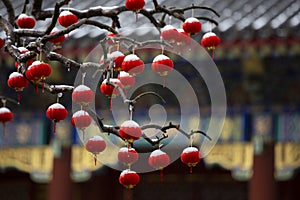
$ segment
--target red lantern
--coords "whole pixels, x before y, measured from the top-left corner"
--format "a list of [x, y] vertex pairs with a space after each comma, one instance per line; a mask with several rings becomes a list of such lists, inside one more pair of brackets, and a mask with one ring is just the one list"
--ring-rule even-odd
[[5, 129], [6, 123], [12, 120], [13, 118], [13, 114], [9, 109], [5, 107], [1, 107], [0, 110], [0, 121], [3, 125], [3, 134], [5, 134]]
[[161, 37], [169, 43], [172, 44], [176, 43], [175, 42], [175, 38], [177, 37], [178, 33], [177, 29], [171, 25], [167, 25], [165, 26], [164, 26], [161, 32]]
[[181, 160], [182, 162], [190, 167], [190, 173], [192, 173], [192, 168], [196, 166], [198, 162], [199, 163], [201, 159], [201, 154], [199, 150], [195, 147], [188, 147], [184, 149], [181, 155]]
[[145, 5], [145, 1], [143, 0], [126, 0], [125, 5], [127, 9], [135, 12], [139, 12]]
[[18, 92], [18, 102], [20, 102], [20, 92], [23, 91], [24, 88], [27, 87], [28, 83], [27, 79], [25, 79], [21, 73], [17, 72], [12, 72], [14, 73], [11, 73], [7, 82], [9, 87], [13, 88], [14, 89]]
[[106, 149], [106, 144], [104, 140], [101, 136], [94, 136], [87, 141], [85, 146], [87, 151], [88, 151], [94, 155], [94, 164], [96, 165], [97, 160], [97, 156], [100, 152], [104, 151], [105, 147]]
[[78, 110], [80, 111], [75, 112], [72, 116], [71, 122], [73, 126], [75, 126], [77, 128], [81, 129], [83, 133], [83, 140], [84, 138], [84, 132], [85, 128], [86, 128], [91, 124], [92, 120], [91, 116], [87, 112], [83, 110]]
[[[29, 50], [24, 47], [18, 47], [18, 52], [19, 50], [20, 54], [26, 54], [27, 52], [31, 52]], [[33, 62], [33, 59], [31, 59], [27, 61], [26, 66], [30, 66]], [[15, 67], [18, 68], [18, 64], [19, 63], [15, 62]]]
[[123, 71], [128, 72], [130, 75], [135, 76], [140, 73], [144, 70], [144, 63], [137, 55], [133, 54], [128, 54], [124, 59], [122, 63], [122, 67]]
[[[50, 42], [55, 45], [60, 45], [65, 39], [65, 35], [60, 35], [62, 36], [59, 36], [55, 38], [50, 40], [49, 42]], [[52, 31], [51, 30], [50, 35], [53, 35], [59, 31], [60, 31], [58, 28], [54, 27]]]
[[216, 34], [212, 32], [207, 32], [209, 33], [205, 33], [202, 38], [201, 42], [202, 46], [203, 46], [209, 50], [214, 50], [220, 43], [220, 39]]
[[185, 32], [189, 34], [193, 34], [197, 33], [201, 31], [202, 26], [199, 20], [193, 17], [189, 17], [191, 18], [187, 18], [183, 24], [182, 27]]
[[177, 47], [184, 47], [188, 44], [190, 43], [191, 39], [190, 35], [187, 33], [182, 29], [177, 29], [178, 34], [177, 35], [175, 38], [176, 43]]
[[0, 50], [4, 45], [5, 43], [3, 39], [1, 37], [0, 39]]
[[[106, 78], [102, 83], [100, 87], [100, 91], [105, 95], [110, 98], [114, 98], [120, 94], [120, 91], [118, 89], [111, 85], [107, 83], [107, 82]], [[110, 78], [109, 81], [109, 82], [114, 84], [118, 86], [122, 89], [123, 87], [119, 79], [114, 78]]]
[[61, 26], [65, 27], [69, 27], [69, 26], [78, 22], [78, 17], [69, 11], [62, 11], [59, 16], [58, 18], [58, 22]]
[[139, 124], [132, 120], [128, 120], [124, 122], [123, 122], [120, 127], [119, 131], [119, 135], [124, 139], [130, 143], [138, 139], [142, 136], [142, 131], [139, 125]]
[[17, 19], [16, 23], [19, 28], [24, 28], [25, 30], [25, 28], [29, 29], [34, 28], [34, 27], [36, 23], [36, 21], [34, 17], [33, 16], [29, 16], [26, 14], [22, 13], [22, 15], [21, 13]]
[[159, 169], [160, 171], [160, 179], [162, 182], [163, 178], [163, 171], [162, 173], [163, 168], [164, 168], [170, 164], [170, 159], [167, 153], [166, 153], [159, 149], [155, 150], [150, 154], [148, 161], [148, 162], [150, 166], [157, 170]]
[[133, 148], [124, 147], [120, 148], [120, 149], [118, 153], [118, 160], [123, 163], [129, 165], [133, 164], [133, 163], [137, 162], [138, 158], [138, 154], [136, 150]]
[[156, 72], [161, 76], [166, 76], [170, 70], [171, 71], [174, 67], [173, 61], [169, 58], [169, 57], [162, 54], [161, 54], [157, 56], [156, 56], [153, 61], [152, 64], [152, 70]]
[[56, 123], [60, 121], [65, 119], [67, 117], [68, 113], [64, 106], [62, 104], [58, 103], [53, 103], [55, 104], [50, 105], [47, 110], [46, 112], [46, 116], [51, 120], [54, 122], [54, 134], [56, 131]]
[[119, 180], [120, 184], [124, 186], [125, 188], [130, 189], [131, 189], [139, 183], [140, 179], [139, 175], [134, 171], [127, 169], [123, 171], [122, 172], [120, 175]]
[[[38, 61], [34, 61], [28, 68], [26, 72], [26, 77], [30, 80], [36, 83], [40, 82], [40, 81], [44, 82], [45, 79], [51, 74], [52, 70], [50, 65], [46, 63]], [[44, 90], [44, 88], [41, 89]], [[37, 88], [36, 89], [37, 91]]]
[[122, 52], [118, 51], [115, 51], [110, 54], [108, 56], [109, 59], [113, 59], [114, 63], [113, 68], [113, 70], [118, 72], [121, 71], [122, 67], [122, 63], [125, 57], [125, 56]]
[[[112, 46], [119, 45], [119, 41], [107, 40], [107, 44], [110, 46]], [[113, 37], [111, 38], [117, 37], [114, 33], [110, 32], [107, 34], [107, 37]]]
[[135, 84], [135, 77], [130, 75], [130, 74], [124, 71], [120, 71], [119, 76], [118, 74], [118, 78], [121, 82], [124, 88], [127, 89], [131, 87]]
[[93, 101], [94, 93], [90, 88], [84, 85], [79, 85], [73, 90], [72, 97], [73, 102], [74, 102], [82, 106], [86, 106], [87, 105]]

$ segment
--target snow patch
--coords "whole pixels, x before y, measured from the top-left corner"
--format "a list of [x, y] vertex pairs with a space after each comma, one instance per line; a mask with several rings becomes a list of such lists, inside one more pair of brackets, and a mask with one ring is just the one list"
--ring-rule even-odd
[[125, 57], [123, 62], [130, 61], [140, 60], [140, 59], [137, 55], [133, 54], [130, 54]]
[[162, 28], [162, 32], [165, 31], [172, 30], [176, 31], [176, 28], [174, 26], [170, 25], [167, 25]]
[[184, 149], [182, 153], [188, 153], [195, 152], [199, 152], [199, 150], [195, 147], [188, 147]]
[[88, 140], [92, 141], [104, 141], [104, 140], [101, 136], [95, 135], [97, 136], [94, 136]]
[[138, 174], [136, 172], [128, 169], [124, 170], [121, 172], [121, 175], [130, 174], [128, 173], [134, 174]]
[[192, 17], [188, 18], [185, 20], [185, 23], [189, 23], [198, 22], [200, 21], [196, 18]]
[[90, 88], [85, 85], [81, 85], [77, 86], [74, 90], [75, 91], [87, 91], [92, 90]]
[[59, 16], [62, 16], [75, 15], [69, 11], [62, 11]]
[[132, 120], [128, 120], [124, 122], [121, 124], [121, 127], [126, 127], [137, 128], [138, 127], [139, 129], [139, 124], [136, 122]]
[[8, 113], [12, 113], [11, 112], [8, 108], [4, 107], [0, 108], [0, 114]]
[[209, 33], [205, 33], [203, 36], [203, 38], [211, 37], [212, 36], [216, 36], [216, 34], [212, 32], [207, 32]]
[[50, 106], [48, 107], [52, 109], [54, 108], [55, 109], [65, 109], [65, 108], [62, 104], [58, 103], [55, 103]]
[[156, 56], [153, 61], [154, 62], [156, 62], [164, 60], [169, 60], [170, 58], [169, 57], [162, 54], [161, 54], [157, 56]]
[[24, 76], [20, 73], [18, 72], [14, 72], [10, 74], [9, 79], [12, 78], [18, 77], [22, 77]]
[[166, 153], [159, 149], [155, 150], [150, 154], [150, 157], [156, 156], [165, 155]]
[[88, 112], [87, 112], [83, 110], [80, 110], [76, 112], [73, 114], [73, 117], [78, 117], [85, 116], [89, 116]]

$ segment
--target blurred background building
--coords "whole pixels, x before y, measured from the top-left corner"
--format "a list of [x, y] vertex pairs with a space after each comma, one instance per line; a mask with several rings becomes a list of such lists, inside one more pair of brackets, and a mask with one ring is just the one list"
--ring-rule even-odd
[[[222, 133], [217, 144], [209, 155], [189, 174], [187, 168], [179, 159], [164, 169], [165, 180], [161, 183], [156, 172], [141, 174], [141, 181], [132, 192], [132, 199], [193, 199], [214, 200], [219, 199], [264, 200], [294, 200], [300, 197], [299, 187], [300, 183], [300, 122], [300, 2], [296, 0], [251, 0], [218, 0], [180, 1], [162, 0], [157, 2], [170, 6], [200, 5], [212, 7], [221, 14], [220, 18], [214, 17], [220, 24], [212, 30], [221, 38], [221, 45], [216, 49], [214, 60], [221, 74], [225, 85], [227, 98], [227, 115]], [[119, 172], [98, 162], [97, 166], [93, 166], [93, 157], [89, 155], [81, 144], [76, 131], [67, 120], [58, 126], [61, 141], [72, 142], [72, 146], [67, 145], [57, 149], [57, 143], [52, 141], [52, 123], [45, 117], [45, 109], [57, 98], [42, 93], [36, 94], [32, 86], [22, 91], [21, 106], [11, 106], [16, 118], [7, 125], [5, 135], [0, 134], [0, 199], [40, 200], [47, 199], [49, 189], [60, 188], [61, 196], [57, 194], [56, 198], [64, 196], [64, 192], [71, 191], [72, 199], [76, 200], [87, 199], [128, 199], [126, 191], [118, 182]], [[107, 33], [91, 26], [84, 26], [68, 35], [70, 39], [64, 42], [61, 53], [81, 62]], [[139, 38], [155, 34], [146, 19], [140, 16], [137, 22], [132, 13], [128, 12], [120, 15], [120, 20], [127, 18], [120, 30]], [[0, 92], [12, 98], [16, 97], [15, 92], [7, 86], [6, 82], [10, 72], [15, 71], [14, 62], [2, 49], [1, 54]], [[48, 81], [68, 84], [72, 84], [78, 71], [53, 63], [53, 73]], [[70, 6], [81, 10], [96, 6], [111, 6], [124, 4], [122, 0], [104, 1], [93, 0], [83, 1], [74, 0]], [[107, 108], [109, 104], [99, 92], [96, 94], [98, 109]], [[210, 29], [210, 23], [203, 23], [202, 33], [193, 37], [196, 41], [200, 41], [202, 35]], [[23, 1], [12, 1], [18, 15], [22, 11]], [[71, 110], [70, 96], [64, 95], [61, 101]], [[53, 7], [56, 1], [43, 1], [43, 9]], [[0, 15], [7, 16], [5, 6], [0, 2]], [[52, 176], [64, 177], [63, 182], [51, 182]], [[208, 96], [201, 99], [201, 106], [206, 107], [209, 103]], [[211, 15], [206, 11], [195, 11], [195, 15]], [[180, 21], [173, 20], [172, 24], [180, 28]], [[50, 21], [37, 22], [40, 28]], [[110, 25], [110, 20], [104, 18], [98, 19]], [[139, 27], [144, 31], [130, 32]], [[151, 1], [147, 1], [146, 7], [152, 7]], [[201, 125], [205, 127], [205, 120]]]

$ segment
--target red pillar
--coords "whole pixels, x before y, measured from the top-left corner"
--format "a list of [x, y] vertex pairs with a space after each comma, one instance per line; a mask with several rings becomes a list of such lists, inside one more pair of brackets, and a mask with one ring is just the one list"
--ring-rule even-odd
[[61, 147], [61, 153], [59, 157], [55, 157], [53, 161], [53, 170], [52, 174], [53, 176], [48, 189], [48, 200], [72, 200], [72, 181], [70, 176], [71, 168], [71, 146], [65, 146]]
[[249, 200], [276, 200], [278, 195], [277, 194], [276, 181], [274, 177], [274, 143], [272, 142], [268, 142], [263, 145], [263, 149], [262, 153], [254, 154], [253, 167], [253, 174], [249, 184]]

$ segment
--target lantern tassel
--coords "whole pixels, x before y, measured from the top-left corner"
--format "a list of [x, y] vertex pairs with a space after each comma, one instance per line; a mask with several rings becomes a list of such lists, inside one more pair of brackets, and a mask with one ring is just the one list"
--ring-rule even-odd
[[212, 50], [212, 58], [214, 61], [214, 50]]
[[6, 131], [6, 123], [3, 123], [3, 135], [5, 135]]
[[128, 188], [127, 186], [126, 191], [127, 200], [131, 200], [131, 190], [129, 186]]
[[97, 156], [98, 155], [94, 154], [94, 163], [95, 167], [97, 163]]
[[85, 138], [85, 133], [84, 129], [80, 129], [82, 130], [82, 137], [84, 141]]
[[17, 99], [19, 105], [20, 103], [20, 91], [18, 91], [17, 94]]
[[38, 94], [38, 85], [36, 83], [35, 88], [35, 93]]
[[190, 173], [192, 173], [193, 167], [194, 166], [190, 166]]
[[163, 182], [164, 177], [163, 176], [163, 169], [160, 169], [160, 182]]
[[42, 93], [44, 93], [44, 80], [42, 83]]
[[138, 12], [135, 13], [136, 17], [136, 22], [138, 22]]
[[112, 98], [110, 98], [110, 109], [112, 112]]
[[54, 134], [56, 134], [56, 122], [54, 120], [53, 129]]
[[166, 76], [164, 76], [162, 77], [163, 81], [163, 88], [167, 87], [166, 86]]

